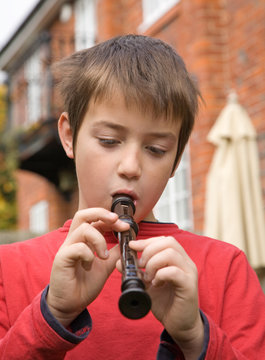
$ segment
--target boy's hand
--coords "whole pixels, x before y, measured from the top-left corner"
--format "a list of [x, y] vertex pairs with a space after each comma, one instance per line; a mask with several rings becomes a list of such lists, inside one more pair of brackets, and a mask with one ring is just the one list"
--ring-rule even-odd
[[204, 328], [198, 306], [197, 269], [195, 265], [183, 248], [173, 237], [158, 237], [145, 240], [130, 241], [130, 247], [135, 250], [143, 252], [139, 261], [139, 267], [145, 268], [145, 272], [144, 279], [146, 283], [147, 290], [152, 300], [152, 311], [155, 316], [164, 326], [167, 331], [182, 350], [186, 359], [197, 359], [202, 351], [204, 335]]
[[93, 208], [78, 211], [74, 217], [67, 237], [55, 256], [50, 279], [50, 285], [47, 297], [47, 303], [52, 313], [64, 326], [68, 326], [99, 294], [105, 282], [115, 267], [115, 264], [120, 255], [119, 248], [116, 246], [109, 251], [103, 235], [104, 231], [124, 231], [128, 229], [129, 225], [119, 220], [117, 215], [107, 210], [100, 208]]

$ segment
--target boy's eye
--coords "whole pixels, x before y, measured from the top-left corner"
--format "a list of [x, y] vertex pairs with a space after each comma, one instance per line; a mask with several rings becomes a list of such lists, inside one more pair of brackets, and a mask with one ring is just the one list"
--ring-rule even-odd
[[109, 146], [115, 145], [119, 143], [119, 141], [112, 138], [98, 138], [99, 142], [104, 145]]
[[159, 156], [163, 156], [166, 152], [166, 151], [158, 147], [154, 146], [147, 146], [147, 149], [154, 155]]

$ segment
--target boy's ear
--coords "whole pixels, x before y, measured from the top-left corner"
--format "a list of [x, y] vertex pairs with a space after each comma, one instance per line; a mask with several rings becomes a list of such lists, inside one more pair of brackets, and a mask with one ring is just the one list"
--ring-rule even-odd
[[74, 158], [73, 141], [72, 131], [70, 125], [68, 115], [68, 113], [64, 112], [63, 112], [60, 117], [58, 121], [58, 131], [61, 142], [66, 154], [69, 158]]

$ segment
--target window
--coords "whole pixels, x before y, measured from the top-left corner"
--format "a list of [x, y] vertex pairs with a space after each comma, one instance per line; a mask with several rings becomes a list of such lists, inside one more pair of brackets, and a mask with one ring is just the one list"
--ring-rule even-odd
[[177, 3], [180, 1], [178, 0], [142, 0], [143, 16], [143, 22], [141, 26], [140, 25], [140, 30], [143, 31], [153, 24], [156, 21], [162, 16], [172, 7]]
[[31, 207], [29, 214], [29, 230], [34, 233], [44, 233], [48, 231], [49, 229], [49, 209], [48, 202], [44, 200], [42, 200]]
[[188, 148], [186, 148], [181, 161], [174, 177], [170, 179], [163, 193], [154, 210], [155, 217], [160, 221], [165, 222], [172, 222], [176, 223], [179, 227], [185, 230], [192, 230], [193, 228], [192, 208], [191, 199], [191, 191], [190, 174], [189, 157]]
[[96, 9], [95, 0], [77, 0], [75, 4], [75, 46], [76, 50], [79, 50], [93, 46], [95, 44], [96, 32]]
[[42, 71], [41, 64], [40, 51], [36, 51], [28, 60], [25, 66], [25, 78], [27, 82], [27, 121], [29, 125], [36, 122], [40, 119], [41, 113], [41, 69]]

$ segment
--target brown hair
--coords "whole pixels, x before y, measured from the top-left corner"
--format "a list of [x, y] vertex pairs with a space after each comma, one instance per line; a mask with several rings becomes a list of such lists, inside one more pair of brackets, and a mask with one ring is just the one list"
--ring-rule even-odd
[[124, 97], [125, 103], [128, 107], [133, 104], [138, 105], [141, 111], [152, 111], [154, 118], [164, 115], [171, 121], [181, 121], [178, 149], [174, 166], [174, 168], [182, 153], [188, 140], [194, 124], [194, 119], [198, 109], [198, 98], [200, 94], [187, 71], [184, 62], [172, 47], [160, 40], [140, 35], [127, 35], [113, 38], [107, 41], [100, 43], [93, 47], [77, 52], [55, 64], [53, 68], [55, 78], [64, 102], [65, 109], [68, 113], [70, 123], [73, 133], [73, 139], [74, 147], [81, 123], [91, 101], [100, 101], [110, 99], [117, 89]]

